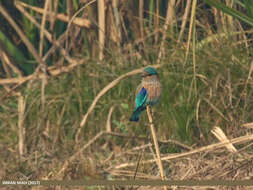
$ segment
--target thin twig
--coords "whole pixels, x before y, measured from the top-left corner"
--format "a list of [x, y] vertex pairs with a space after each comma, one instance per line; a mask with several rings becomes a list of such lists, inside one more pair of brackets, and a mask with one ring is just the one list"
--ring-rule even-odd
[[135, 179], [138, 171], [139, 165], [143, 154], [143, 150], [140, 154], [139, 152], [139, 155], [136, 168], [135, 171], [133, 179], [134, 178]]

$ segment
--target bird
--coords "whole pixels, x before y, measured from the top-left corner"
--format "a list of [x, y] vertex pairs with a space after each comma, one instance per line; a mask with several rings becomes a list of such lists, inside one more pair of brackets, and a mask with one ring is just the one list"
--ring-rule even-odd
[[141, 114], [146, 108], [148, 106], [152, 106], [158, 103], [162, 92], [162, 86], [159, 80], [159, 76], [156, 70], [152, 67], [145, 67], [141, 75], [142, 76], [142, 80], [140, 85], [138, 85], [136, 92], [135, 104], [136, 104], [135, 108], [130, 118], [130, 121], [133, 121], [138, 122]]

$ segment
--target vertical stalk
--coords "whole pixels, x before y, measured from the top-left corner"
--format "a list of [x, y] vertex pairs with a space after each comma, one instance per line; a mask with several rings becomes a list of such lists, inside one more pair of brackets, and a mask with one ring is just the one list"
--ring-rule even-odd
[[190, 25], [187, 44], [186, 50], [185, 63], [186, 63], [189, 51], [191, 38], [192, 34], [193, 25], [195, 24], [195, 14], [196, 10], [197, 0], [193, 0], [191, 14]]
[[[48, 8], [50, 1], [51, 0], [46, 0], [44, 7], [44, 10], [41, 23], [40, 39], [39, 50], [39, 55], [41, 59], [43, 56], [43, 51], [44, 33], [46, 21], [46, 19]], [[45, 100], [46, 102], [45, 95], [45, 89], [47, 82], [46, 64], [43, 60], [40, 64], [41, 70], [42, 68], [43, 75], [42, 80], [41, 91], [41, 95], [42, 111], [46, 110], [45, 109]]]
[[105, 7], [104, 0], [99, 0], [97, 1], [98, 5], [98, 22], [99, 28], [98, 26], [99, 33], [98, 31], [99, 37], [99, 61], [101, 61], [103, 59], [104, 55], [103, 53], [105, 41]]
[[[165, 180], [166, 179], [165, 176], [162, 163], [161, 159], [160, 152], [158, 144], [156, 135], [154, 126], [153, 121], [151, 114], [150, 106], [147, 106], [147, 113], [150, 124], [151, 134], [152, 132], [152, 137], [154, 142], [157, 158], [157, 162], [160, 172], [160, 173], [162, 180]], [[164, 190], [167, 190], [167, 188], [168, 187], [164, 186]]]
[[19, 133], [18, 131], [19, 139], [19, 155], [22, 156], [23, 156], [23, 155], [25, 151], [24, 140], [25, 142], [25, 129], [23, 125], [24, 121], [24, 115], [25, 107], [24, 98], [21, 94], [20, 92], [18, 95], [18, 125]]
[[144, 39], [144, 33], [143, 18], [143, 8], [144, 4], [143, 0], [139, 0], [139, 23], [140, 27], [141, 39]]
[[188, 16], [191, 4], [191, 0], [187, 0], [186, 5], [184, 12], [184, 13], [181, 25], [180, 30], [179, 36], [177, 41], [180, 42], [182, 37], [183, 37], [183, 34], [185, 30], [185, 28], [187, 21]]
[[161, 60], [162, 56], [163, 54], [164, 56], [164, 52], [165, 48], [164, 48], [166, 36], [166, 32], [168, 28], [169, 25], [171, 25], [171, 29], [173, 29], [172, 23], [173, 19], [173, 15], [175, 3], [175, 0], [170, 0], [172, 1], [169, 1], [167, 9], [166, 18], [163, 28], [162, 34], [162, 38], [159, 52], [158, 53], [157, 64], [159, 64]]
[[197, 89], [196, 74], [196, 50], [195, 52], [196, 48], [196, 28], [195, 19], [195, 15], [194, 13], [193, 21], [193, 25], [192, 40], [192, 52], [193, 56], [192, 54], [193, 58], [192, 56], [193, 60], [192, 59], [193, 63], [193, 68], [194, 80], [193, 78], [194, 82], [194, 92], [195, 94], [193, 95], [197, 95]]
[[154, 6], [154, 0], [150, 0], [149, 3], [149, 27], [152, 28], [153, 26], [153, 20]]
[[154, 20], [155, 34], [155, 44], [157, 44], [159, 35], [159, 31], [158, 33], [159, 29], [159, 0], [156, 0], [156, 8]]

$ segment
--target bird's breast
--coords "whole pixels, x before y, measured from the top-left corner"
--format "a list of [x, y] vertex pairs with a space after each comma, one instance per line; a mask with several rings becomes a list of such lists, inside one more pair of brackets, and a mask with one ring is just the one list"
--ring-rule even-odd
[[143, 80], [142, 83], [143, 87], [147, 90], [148, 94], [147, 99], [147, 103], [150, 104], [154, 104], [158, 102], [156, 101], [158, 101], [160, 97], [162, 92], [162, 88], [161, 84], [158, 79], [151, 79], [147, 80]]

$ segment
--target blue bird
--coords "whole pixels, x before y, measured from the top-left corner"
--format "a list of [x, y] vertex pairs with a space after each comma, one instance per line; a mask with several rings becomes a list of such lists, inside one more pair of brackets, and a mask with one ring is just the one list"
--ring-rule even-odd
[[160, 96], [161, 96], [162, 88], [157, 71], [153, 68], [151, 67], [147, 67], [143, 70], [142, 75], [142, 80], [141, 84], [137, 87], [136, 93], [136, 97], [135, 101], [136, 105], [135, 109], [132, 114], [130, 118], [130, 121], [138, 121], [141, 113], [145, 110], [148, 105], [152, 106], [159, 102]]

